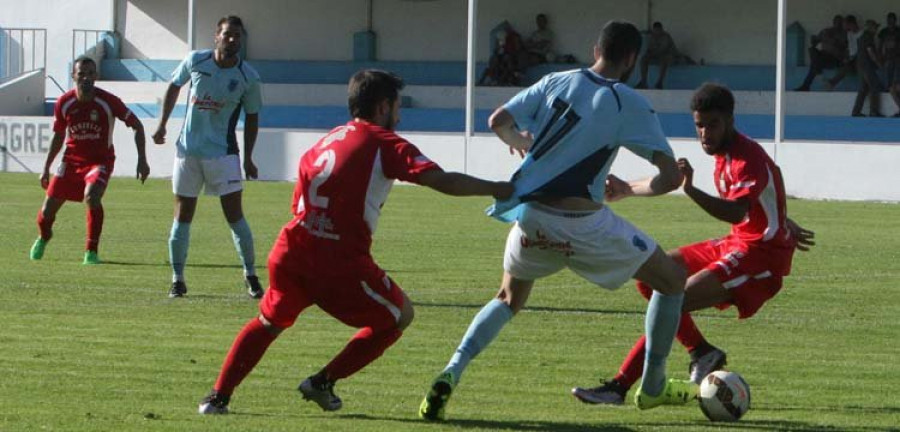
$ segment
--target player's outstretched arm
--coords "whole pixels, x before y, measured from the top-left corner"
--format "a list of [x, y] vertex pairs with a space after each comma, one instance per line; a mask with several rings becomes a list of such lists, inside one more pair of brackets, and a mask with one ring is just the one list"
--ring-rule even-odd
[[688, 160], [683, 158], [678, 160], [678, 167], [684, 176], [684, 180], [683, 189], [686, 195], [699, 205], [702, 209], [715, 218], [733, 224], [740, 223], [746, 216], [749, 211], [750, 206], [748, 198], [743, 198], [736, 200], [727, 200], [712, 196], [693, 186], [693, 169]]
[[418, 179], [420, 184], [445, 194], [456, 196], [491, 196], [497, 199], [502, 200], [509, 198], [514, 193], [514, 187], [512, 183], [503, 181], [499, 182], [488, 181], [460, 173], [452, 172], [446, 172], [439, 169], [423, 172]]
[[257, 179], [258, 175], [258, 170], [252, 159], [252, 155], [257, 137], [258, 133], [258, 113], [246, 114], [244, 124], [244, 159], [243, 166], [247, 179]]
[[145, 132], [143, 124], [138, 120], [133, 124], [134, 134], [134, 140], [138, 156], [136, 174], [136, 176], [143, 184], [149, 175], [150, 168], [147, 162], [145, 148], [146, 139], [145, 136]]
[[40, 179], [40, 184], [43, 189], [47, 189], [49, 185], [50, 176], [49, 172], [52, 164], [55, 158], [60, 151], [62, 147], [65, 136], [65, 132], [61, 133], [56, 132], [52, 138]]
[[163, 106], [158, 127], [153, 135], [153, 139], [156, 144], [165, 144], [166, 128], [167, 122], [173, 110], [180, 92], [180, 87], [171, 82], [167, 88], [164, 98]]
[[682, 181], [682, 175], [674, 159], [667, 154], [658, 151], [653, 153], [652, 162], [658, 169], [659, 173], [652, 177], [626, 182], [613, 175], [608, 176], [606, 182], [606, 200], [612, 202], [630, 196], [655, 196], [665, 194], [678, 188]]
[[786, 227], [791, 233], [796, 242], [796, 249], [804, 252], [809, 251], [812, 246], [815, 246], [815, 233], [812, 231], [804, 228], [788, 217], [786, 220]]

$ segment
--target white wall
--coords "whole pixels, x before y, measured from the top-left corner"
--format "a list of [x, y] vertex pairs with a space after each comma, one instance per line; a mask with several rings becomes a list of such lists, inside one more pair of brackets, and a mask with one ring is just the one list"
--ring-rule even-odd
[[[72, 60], [72, 51], [73, 29], [102, 30], [109, 30], [111, 19], [111, 0], [0, 0], [0, 28], [47, 28], [47, 73], [58, 81], [64, 88], [68, 86], [70, 74], [69, 64]], [[47, 83], [47, 97], [55, 97], [61, 94], [54, 84]]]
[[[591, 60], [591, 48], [603, 23], [612, 18], [628, 19], [644, 30], [656, 19], [663, 23], [681, 49], [697, 60], [703, 58], [709, 64], [774, 64], [776, 13], [777, 0], [639, 0], [631, 1], [601, 0], [567, 0], [563, 2], [544, 0], [479, 0], [478, 35], [478, 59], [487, 60], [490, 29], [506, 19], [525, 37], [534, 29], [534, 15], [547, 12], [557, 39], [557, 52], [573, 54], [584, 63]], [[366, 28], [366, 0], [260, 0], [253, 2], [238, 0], [197, 0], [196, 38], [199, 49], [211, 47], [215, 21], [230, 12], [242, 16], [249, 32], [248, 57], [254, 59], [347, 60], [352, 58], [352, 34]], [[373, 0], [373, 29], [377, 35], [377, 55], [380, 60], [442, 60], [461, 61], [466, 57], [466, 0]], [[119, 0], [119, 29], [125, 36], [123, 56], [129, 58], [182, 58], [186, 50], [187, 6], [185, 0]], [[873, 18], [883, 23], [887, 11], [900, 9], [894, 0], [788, 0], [788, 22], [799, 21], [811, 34], [829, 25], [834, 14], [854, 13], [861, 19]]]
[[[900, 189], [896, 188], [897, 177], [895, 170], [896, 161], [900, 159], [900, 146], [879, 144], [793, 142], [781, 144], [777, 150], [772, 142], [763, 142], [764, 147], [782, 168], [788, 194], [799, 198], [849, 200], [868, 200], [900, 202]], [[517, 157], [509, 155], [505, 147], [492, 135], [479, 135], [472, 139], [467, 152], [462, 134], [400, 133], [447, 170], [465, 172], [482, 177], [497, 180], [509, 178], [521, 160]], [[322, 136], [326, 131], [263, 129], [260, 133], [254, 156], [262, 180], [295, 180], [298, 157]], [[43, 165], [52, 135], [51, 117], [0, 117], [0, 146], [5, 146], [32, 171], [39, 172]], [[677, 157], [685, 157], [693, 161], [698, 187], [713, 194], [712, 163], [696, 140], [670, 140]], [[131, 131], [124, 127], [116, 127], [114, 137], [117, 153], [116, 176], [133, 177], [136, 158]], [[655, 172], [651, 165], [625, 150], [621, 150], [611, 172], [627, 179], [643, 177]], [[157, 146], [148, 142], [147, 153], [152, 177], [171, 177], [174, 145]], [[27, 171], [10, 159], [0, 160], [0, 168], [13, 172]], [[181, 126], [181, 118], [169, 122], [168, 136], [176, 137]], [[151, 131], [155, 124], [144, 125]]]
[[19, 115], [34, 116], [43, 115], [44, 74], [43, 70], [36, 70], [24, 74], [0, 85], [0, 115]]

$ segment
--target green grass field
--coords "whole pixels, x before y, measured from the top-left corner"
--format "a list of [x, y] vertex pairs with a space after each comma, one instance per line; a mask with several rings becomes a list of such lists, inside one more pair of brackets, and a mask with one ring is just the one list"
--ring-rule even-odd
[[[245, 296], [237, 257], [216, 199], [202, 198], [194, 226], [187, 274], [188, 298], [168, 300], [167, 240], [172, 204], [168, 181], [115, 178], [105, 199], [106, 219], [100, 253], [104, 265], [83, 267], [84, 206], [70, 203], [60, 213], [43, 261], [30, 262], [27, 251], [38, 232], [34, 220], [43, 196], [36, 175], [0, 174], [4, 192], [0, 205], [0, 418], [1, 431], [70, 430], [123, 431], [127, 430], [370, 431], [509, 430], [513, 431], [750, 430], [899, 431], [900, 427], [900, 208], [895, 204], [789, 201], [790, 215], [817, 233], [818, 246], [810, 253], [798, 254], [784, 290], [752, 319], [739, 323], [733, 310], [697, 313], [697, 322], [710, 340], [728, 351], [730, 367], [748, 379], [753, 393], [753, 408], [739, 424], [715, 425], [707, 421], [695, 404], [640, 412], [634, 406], [602, 407], [582, 405], [569, 394], [570, 388], [611, 376], [642, 329], [645, 303], [630, 284], [613, 293], [592, 286], [567, 271], [538, 283], [526, 308], [469, 368], [448, 409], [448, 423], [423, 424], [415, 413], [429, 381], [443, 367], [475, 313], [495, 293], [500, 279], [503, 245], [508, 227], [482, 215], [487, 199], [453, 199], [422, 188], [396, 187], [386, 205], [375, 240], [374, 256], [416, 303], [417, 318], [401, 340], [378, 361], [336, 387], [345, 409], [329, 414], [300, 399], [295, 386], [329, 360], [354, 332], [312, 307], [275, 344], [233, 397], [230, 416], [209, 418], [196, 415], [197, 402], [208, 392], [235, 334], [256, 312], [256, 302]], [[614, 204], [614, 210], [637, 224], [668, 248], [726, 233], [728, 226], [711, 219], [681, 195], [651, 199], [633, 199]], [[290, 218], [291, 183], [248, 183], [244, 206], [255, 235], [260, 272], [279, 227]], [[670, 374], [686, 377], [688, 357], [677, 344], [669, 362]]]

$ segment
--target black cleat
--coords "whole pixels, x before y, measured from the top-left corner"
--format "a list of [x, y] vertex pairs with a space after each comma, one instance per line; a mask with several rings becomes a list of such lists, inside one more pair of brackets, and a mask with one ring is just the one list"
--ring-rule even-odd
[[202, 415], [217, 415], [228, 414], [228, 404], [230, 400], [229, 396], [219, 394], [214, 389], [210, 394], [202, 399], [197, 412]]
[[176, 281], [172, 283], [172, 286], [168, 294], [169, 298], [174, 298], [183, 297], [187, 293], [187, 289], [186, 284], [182, 281]]
[[577, 387], [572, 389], [572, 395], [582, 402], [588, 404], [595, 404], [622, 405], [628, 390], [622, 386], [619, 382], [614, 379], [606, 381], [600, 386], [592, 388], [585, 388]]
[[251, 298], [258, 299], [262, 298], [264, 294], [264, 290], [261, 285], [257, 276], [252, 275], [245, 278], [245, 285], [248, 291], [248, 294]]

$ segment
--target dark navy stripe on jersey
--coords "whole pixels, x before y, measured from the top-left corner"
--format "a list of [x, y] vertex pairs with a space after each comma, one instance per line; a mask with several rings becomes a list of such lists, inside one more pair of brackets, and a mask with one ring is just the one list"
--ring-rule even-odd
[[604, 87], [608, 87], [612, 92], [616, 99], [619, 113], [622, 109], [622, 106], [620, 98], [618, 93], [613, 86], [619, 81], [611, 81], [598, 76], [589, 70], [587, 69], [582, 69], [582, 74], [586, 76], [588, 79], [597, 84]]
[[242, 107], [239, 103], [235, 108], [229, 120], [228, 128], [227, 133], [227, 141], [228, 145], [226, 154], [239, 154], [239, 150], [236, 135], [236, 127], [239, 120]]
[[605, 147], [590, 155], [533, 192], [520, 198], [523, 203], [543, 198], [553, 198], [576, 197], [591, 199], [590, 186], [598, 175], [604, 168], [616, 150], [616, 148]]

